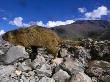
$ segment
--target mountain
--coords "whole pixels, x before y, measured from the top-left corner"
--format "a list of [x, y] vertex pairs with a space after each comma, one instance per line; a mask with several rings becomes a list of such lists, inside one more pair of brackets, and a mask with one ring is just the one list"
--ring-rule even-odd
[[110, 38], [104, 38], [104, 37], [108, 37], [110, 35], [110, 31], [108, 33], [108, 30], [110, 30], [110, 26], [110, 22], [105, 20], [79, 20], [73, 23], [68, 25], [64, 25], [51, 28], [53, 30], [61, 37], [64, 39], [73, 39], [71, 40], [75, 39], [88, 38], [88, 37], [96, 39], [101, 39], [103, 37], [103, 39], [109, 39], [110, 41]]
[[104, 31], [104, 33], [102, 33], [102, 34], [99, 38], [99, 39], [104, 40], [110, 40], [110, 29], [106, 29], [108, 30]]

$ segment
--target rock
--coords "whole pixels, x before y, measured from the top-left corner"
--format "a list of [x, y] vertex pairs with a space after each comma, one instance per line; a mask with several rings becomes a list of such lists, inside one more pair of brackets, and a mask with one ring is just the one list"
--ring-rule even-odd
[[46, 62], [45, 58], [41, 55], [37, 55], [36, 59], [32, 62], [32, 65], [35, 70], [36, 68], [37, 67], [38, 67], [46, 63]]
[[28, 80], [23, 74], [21, 77], [21, 82], [23, 81], [24, 82], [29, 82], [29, 78]]
[[67, 58], [65, 62], [61, 65], [62, 69], [67, 70], [69, 74], [71, 74], [72, 75], [82, 71], [84, 71], [84, 65], [76, 59], [68, 58]]
[[77, 47], [74, 53], [74, 57], [78, 59], [83, 65], [87, 66], [88, 60], [92, 59], [91, 58], [89, 51], [83, 47], [79, 46], [81, 47]]
[[36, 72], [38, 75], [39, 76], [48, 76], [48, 77], [52, 75], [52, 70], [51, 66], [47, 64], [44, 64], [40, 67], [42, 68], [36, 69], [35, 73]]
[[57, 58], [53, 60], [52, 59], [52, 63], [58, 65], [62, 63], [63, 62], [63, 58]]
[[36, 80], [34, 76], [32, 76], [29, 78], [29, 82], [36, 82]]
[[15, 71], [15, 67], [13, 65], [9, 65], [7, 66], [0, 66], [0, 78], [4, 76], [9, 75], [13, 72]]
[[67, 72], [60, 69], [59, 71], [55, 73], [52, 77], [55, 81], [56, 82], [65, 82], [69, 80], [70, 76]]
[[0, 66], [0, 82], [14, 82], [14, 78], [13, 80], [10, 76], [12, 76], [13, 72], [14, 74], [15, 68], [15, 67], [11, 65], [7, 66]]
[[29, 75], [24, 74], [26, 73], [24, 71], [21, 76], [21, 80], [23, 80], [23, 82], [36, 82], [37, 81], [38, 82], [38, 77], [36, 80], [35, 73], [33, 71], [29, 71], [27, 74]]
[[35, 72], [33, 71], [28, 71], [30, 72], [25, 73], [27, 72], [23, 72], [21, 78], [24, 82], [38, 82], [39, 79], [36, 75], [35, 77]]
[[86, 38], [88, 39], [83, 39], [82, 42], [83, 42], [83, 46], [88, 49], [90, 49], [91, 46], [93, 41], [91, 38]]
[[22, 74], [22, 71], [18, 70], [17, 71], [16, 69], [15, 74], [18, 76]]
[[4, 54], [5, 54], [1, 49], [0, 52], [0, 56]]
[[20, 82], [17, 80], [13, 81], [16, 82]]
[[34, 76], [35, 74], [35, 72], [34, 71], [30, 71], [27, 73], [31, 76]]
[[87, 70], [87, 73], [91, 75], [91, 74], [95, 76], [103, 76], [101, 75], [106, 74], [106, 71], [107, 73], [110, 69], [110, 63], [105, 61], [98, 61], [96, 60], [91, 62], [90, 61], [89, 66]]
[[60, 55], [62, 58], [65, 57], [69, 55], [67, 49], [65, 48], [61, 48], [59, 54], [60, 52]]
[[110, 75], [104, 75], [106, 76], [102, 76], [101, 79], [102, 82], [110, 82]]
[[88, 69], [86, 71], [90, 77], [91, 76], [97, 77], [97, 79], [103, 82], [110, 82], [110, 73], [109, 75], [110, 67], [110, 63], [105, 61], [99, 61], [95, 60], [91, 62], [90, 61]]
[[75, 75], [72, 77], [70, 82], [92, 82], [91, 78], [84, 73], [83, 72], [79, 72], [79, 73]]
[[12, 79], [11, 81], [9, 77], [4, 77], [0, 79], [0, 82], [12, 82]]
[[28, 71], [33, 69], [27, 65], [26, 62], [22, 62], [24, 63], [20, 63], [18, 67], [18, 70], [23, 71]]
[[88, 71], [90, 72], [95, 76], [102, 76], [102, 75], [104, 72], [105, 71], [101, 68], [97, 67], [92, 67], [91, 70]]
[[44, 77], [37, 82], [55, 82], [55, 80], [51, 78], [47, 77]]
[[23, 82], [23, 78], [22, 80], [21, 78], [19, 82]]
[[7, 64], [9, 64], [15, 61], [20, 58], [29, 58], [29, 57], [26, 51], [25, 52], [25, 47], [21, 46], [14, 46], [10, 48], [7, 53], [4, 59], [4, 63]]
[[100, 60], [109, 61], [110, 63], [110, 46], [109, 41], [100, 41], [92, 43], [92, 45], [90, 49], [90, 53], [92, 57], [92, 59], [97, 60], [97, 59]]
[[38, 51], [38, 55], [43, 55], [47, 54], [46, 49], [47, 48], [38, 48], [37, 51]]
[[97, 78], [96, 77], [92, 77], [92, 82], [99, 82]]

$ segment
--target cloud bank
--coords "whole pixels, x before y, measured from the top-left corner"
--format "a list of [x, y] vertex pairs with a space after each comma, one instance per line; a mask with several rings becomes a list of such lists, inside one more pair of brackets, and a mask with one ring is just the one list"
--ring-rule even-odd
[[31, 21], [31, 25], [37, 25], [45, 27], [53, 27], [57, 26], [70, 24], [76, 21], [71, 20], [67, 20], [65, 21], [48, 21], [45, 25], [42, 21], [32, 22]]
[[31, 22], [27, 24], [28, 23], [23, 23], [23, 18], [21, 17], [15, 17], [14, 20], [10, 21], [9, 20], [9, 24], [14, 25], [18, 27], [28, 27], [32, 25], [36, 25], [46, 27], [53, 27], [57, 26], [70, 24], [74, 22], [73, 20], [59, 21], [49, 21], [45, 24], [44, 25], [43, 21], [41, 21]]

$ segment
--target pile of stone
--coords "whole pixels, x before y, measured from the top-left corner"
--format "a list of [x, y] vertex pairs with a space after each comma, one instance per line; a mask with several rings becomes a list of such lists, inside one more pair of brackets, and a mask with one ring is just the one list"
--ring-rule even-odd
[[[99, 42], [88, 40], [90, 41], [83, 40], [83, 45], [81, 46], [75, 47], [77, 46], [60, 46], [59, 55], [60, 53], [60, 58], [53, 60], [53, 56], [47, 52], [45, 48], [38, 48], [38, 53], [31, 53], [32, 51], [31, 49], [27, 49], [27, 50], [22, 46], [15, 46], [4, 41], [1, 41], [0, 44], [0, 82], [110, 82], [110, 65], [109, 61], [103, 60], [102, 60], [104, 56], [105, 59], [105, 53], [107, 56], [110, 54], [109, 51], [109, 41], [105, 43], [104, 41], [104, 44]], [[101, 53], [101, 57], [102, 59], [94, 57], [95, 54], [91, 53], [93, 49], [92, 49], [94, 45], [94, 51], [97, 50], [98, 54], [96, 54], [97, 57], [100, 56], [100, 52]], [[96, 48], [102, 45], [102, 44], [105, 46], [101, 51], [100, 49]], [[30, 57], [30, 55], [36, 55], [34, 59], [33, 61]], [[105, 50], [105, 52], [103, 51], [103, 50]], [[102, 53], [102, 52], [103, 52], [103, 56]], [[96, 53], [95, 51], [94, 53]]]

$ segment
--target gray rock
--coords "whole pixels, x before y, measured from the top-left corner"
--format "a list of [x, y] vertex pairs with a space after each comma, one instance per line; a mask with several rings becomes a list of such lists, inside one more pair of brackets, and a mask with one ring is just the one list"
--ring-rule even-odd
[[26, 82], [36, 82], [36, 80], [34, 76], [32, 76], [28, 77], [28, 78], [23, 75], [21, 77], [21, 81]]
[[108, 72], [110, 68], [110, 63], [105, 61], [98, 61], [96, 60], [91, 62], [90, 61], [89, 66], [87, 70], [87, 73], [91, 75], [93, 75], [97, 77], [99, 77], [103, 75], [104, 74], [105, 75], [110, 74]]
[[110, 45], [109, 41], [98, 41], [96, 42], [97, 41], [93, 42], [91, 47], [90, 50], [91, 55], [94, 60], [98, 60], [96, 59], [100, 60], [98, 59], [110, 62]]
[[28, 66], [26, 62], [22, 62], [24, 63], [19, 63], [19, 65], [17, 69], [21, 71], [27, 71], [32, 70], [32, 68]]
[[99, 82], [97, 78], [96, 77], [92, 77], [92, 82]]
[[29, 82], [29, 78], [28, 80], [23, 74], [21, 77], [21, 82], [23, 81], [24, 82]]
[[72, 77], [70, 82], [92, 82], [91, 78], [84, 73], [83, 72], [79, 72], [79, 73], [75, 75]]
[[1, 49], [0, 52], [0, 56], [4, 54], [4, 53]]
[[36, 82], [35, 76], [34, 78], [33, 76], [29, 78], [29, 82]]
[[14, 78], [13, 80], [10, 76], [12, 76], [13, 72], [14, 74], [15, 68], [15, 67], [11, 65], [7, 66], [0, 66], [0, 82], [14, 82]]
[[106, 76], [102, 76], [101, 79], [102, 82], [110, 82], [110, 75], [104, 75]]
[[40, 67], [42, 68], [36, 69], [36, 74], [37, 72], [38, 76], [51, 76], [52, 74], [52, 70], [51, 66], [47, 64], [44, 64]]
[[6, 66], [0, 66], [0, 78], [7, 75], [11, 75], [11, 72], [12, 74], [15, 70], [15, 67], [13, 65], [10, 65]]
[[37, 50], [39, 55], [43, 55], [47, 53], [46, 50], [46, 48], [38, 48]]
[[22, 76], [23, 75], [26, 77], [30, 77], [32, 75], [28, 74], [30, 73], [22, 72]]
[[90, 61], [88, 69], [86, 71], [90, 77], [91, 76], [97, 77], [97, 80], [104, 82], [110, 82], [110, 73], [109, 75], [110, 67], [110, 63], [105, 61], [98, 61], [96, 60], [91, 62]]
[[69, 80], [70, 76], [67, 72], [60, 69], [59, 71], [55, 73], [52, 77], [56, 82], [65, 82]]
[[47, 77], [44, 77], [37, 82], [55, 82], [55, 80], [51, 78]]
[[19, 46], [14, 46], [9, 49], [4, 59], [4, 63], [7, 64], [9, 64], [15, 61], [20, 58], [29, 58], [28, 54], [25, 50], [25, 47], [21, 46], [17, 45]]
[[39, 79], [36, 75], [35, 77], [35, 73], [36, 72], [32, 71], [27, 72], [29, 73], [23, 72], [21, 78], [24, 82], [36, 82], [37, 81], [38, 82]]
[[1, 77], [0, 82], [14, 82], [11, 80], [10, 79], [8, 76], [6, 78], [6, 76], [2, 78]]
[[41, 55], [37, 55], [36, 59], [32, 62], [32, 65], [35, 70], [36, 68], [37, 67], [38, 67], [46, 63], [46, 62], [45, 58]]
[[66, 48], [62, 48], [61, 47], [60, 52], [61, 57], [65, 57], [69, 55], [67, 49]]
[[69, 74], [71, 74], [72, 75], [82, 71], [84, 71], [84, 65], [76, 59], [74, 60], [70, 58], [67, 58], [65, 62], [61, 65], [62, 69], [67, 70]]
[[91, 58], [89, 51], [83, 47], [79, 47], [75, 50], [74, 57], [77, 58], [83, 65], [87, 66], [88, 60], [92, 59]]

